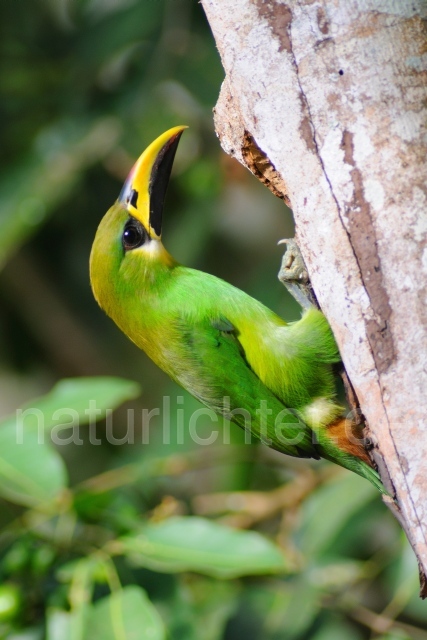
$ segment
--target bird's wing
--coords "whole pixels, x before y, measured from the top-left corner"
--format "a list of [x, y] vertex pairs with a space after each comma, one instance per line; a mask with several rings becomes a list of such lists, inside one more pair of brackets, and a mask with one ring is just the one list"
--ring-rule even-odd
[[266, 322], [243, 323], [242, 327], [238, 326], [241, 331], [237, 336], [245, 350], [247, 358], [254, 372], [271, 392], [286, 406], [297, 409], [305, 422], [314, 430], [324, 427], [342, 413], [342, 408], [336, 402], [336, 394], [335, 381], [332, 369], [332, 363], [339, 361], [339, 354], [333, 335], [325, 317], [320, 311], [314, 309], [305, 313], [300, 321], [282, 326]]
[[181, 349], [175, 364], [175, 379], [204, 404], [233, 421], [243, 428], [250, 431], [269, 446], [289, 455], [297, 457], [319, 457], [313, 444], [313, 434], [296, 413], [286, 408], [282, 403], [263, 383], [252, 370], [246, 361], [245, 354], [237, 336], [237, 331], [231, 322], [225, 317], [217, 317], [189, 323], [179, 320], [177, 328], [181, 337]]

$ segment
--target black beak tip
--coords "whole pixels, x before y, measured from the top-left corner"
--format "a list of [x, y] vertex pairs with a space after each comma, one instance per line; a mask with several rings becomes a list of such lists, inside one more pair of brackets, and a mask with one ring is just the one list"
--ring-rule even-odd
[[162, 219], [164, 202], [169, 182], [176, 151], [183, 131], [180, 131], [169, 139], [158, 154], [152, 168], [149, 185], [150, 207], [149, 220], [150, 226], [160, 238], [162, 226]]

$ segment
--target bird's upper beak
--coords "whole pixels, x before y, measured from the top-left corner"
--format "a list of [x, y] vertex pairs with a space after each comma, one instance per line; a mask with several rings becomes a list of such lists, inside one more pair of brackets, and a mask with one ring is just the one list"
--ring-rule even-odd
[[146, 148], [131, 170], [124, 184], [118, 199], [126, 208], [130, 214], [141, 222], [151, 237], [160, 239], [162, 227], [162, 217], [164, 200], [176, 151], [181, 135], [186, 126], [178, 126], [168, 130], [160, 136]]

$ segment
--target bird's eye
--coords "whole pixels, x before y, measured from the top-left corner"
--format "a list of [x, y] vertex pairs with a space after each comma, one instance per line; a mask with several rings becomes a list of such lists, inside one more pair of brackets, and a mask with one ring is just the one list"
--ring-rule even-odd
[[134, 249], [143, 245], [147, 238], [146, 232], [144, 228], [140, 222], [133, 218], [132, 218], [127, 221], [124, 229], [122, 237], [123, 246], [125, 251]]

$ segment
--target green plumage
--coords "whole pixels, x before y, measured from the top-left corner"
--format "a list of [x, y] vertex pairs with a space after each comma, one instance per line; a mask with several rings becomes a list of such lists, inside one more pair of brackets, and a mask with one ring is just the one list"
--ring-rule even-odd
[[[178, 265], [166, 251], [158, 238], [149, 237], [142, 245], [129, 251], [123, 248], [123, 232], [130, 214], [124, 205], [118, 201], [103, 218], [97, 233], [91, 255], [91, 281], [95, 296], [101, 306], [127, 336], [173, 379], [206, 405], [251, 432], [273, 448], [293, 456], [315, 458], [323, 457], [351, 470], [366, 478], [383, 491], [378, 475], [362, 460], [339, 449], [328, 436], [326, 427], [341, 414], [342, 408], [336, 404], [332, 364], [340, 360], [336, 344], [324, 315], [315, 308], [306, 312], [300, 321], [288, 324], [266, 307], [240, 290], [214, 276]], [[261, 413], [263, 405], [267, 412]]]

